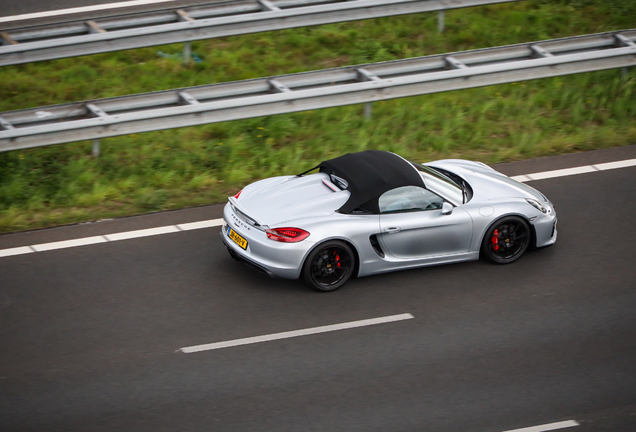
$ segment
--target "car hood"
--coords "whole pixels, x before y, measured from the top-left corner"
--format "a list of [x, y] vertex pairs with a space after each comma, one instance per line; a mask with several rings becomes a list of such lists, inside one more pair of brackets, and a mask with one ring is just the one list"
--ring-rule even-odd
[[425, 164], [434, 168], [438, 167], [452, 172], [463, 178], [469, 183], [473, 190], [473, 197], [471, 202], [483, 202], [493, 200], [499, 200], [503, 198], [531, 198], [543, 202], [550, 202], [545, 196], [535, 189], [527, 185], [498, 172], [484, 164], [477, 162], [453, 159], [447, 159]]
[[229, 201], [247, 216], [261, 225], [266, 225], [272, 227], [294, 220], [331, 215], [348, 200], [350, 193], [339, 189], [331, 183], [327, 174], [317, 173], [301, 177], [295, 176], [284, 176], [270, 178], [253, 183], [245, 187], [240, 194], [238, 199], [230, 196]]

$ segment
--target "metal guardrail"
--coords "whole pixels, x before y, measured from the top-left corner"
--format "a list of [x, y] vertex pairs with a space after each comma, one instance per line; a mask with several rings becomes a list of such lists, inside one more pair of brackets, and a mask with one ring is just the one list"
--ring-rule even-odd
[[58, 105], [1, 113], [0, 151], [4, 151], [180, 127], [369, 102], [512, 82], [632, 66], [636, 65], [636, 29], [619, 31], [415, 58], [249, 80]]
[[415, 13], [437, 11], [483, 5], [510, 2], [520, 0], [240, 0], [144, 13], [84, 21], [0, 31], [0, 66], [77, 56], [220, 37], [348, 21]]

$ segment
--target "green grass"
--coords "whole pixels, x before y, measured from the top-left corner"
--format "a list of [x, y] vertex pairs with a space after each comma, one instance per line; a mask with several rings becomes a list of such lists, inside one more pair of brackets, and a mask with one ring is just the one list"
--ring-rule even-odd
[[[0, 233], [139, 213], [221, 202], [248, 182], [269, 176], [297, 173], [316, 165], [319, 161], [347, 152], [374, 148], [389, 150], [418, 161], [450, 157], [467, 158], [493, 163], [636, 143], [636, 71], [632, 70], [624, 80], [618, 70], [600, 72], [429, 95], [374, 103], [372, 120], [364, 120], [363, 106], [351, 106], [110, 138], [101, 141], [102, 155], [96, 159], [91, 157], [91, 142], [81, 142], [0, 154]], [[180, 44], [10, 67], [0, 69], [0, 111], [327, 68], [583, 34], [634, 27], [636, 0], [609, 2], [601, 0], [527, 1], [446, 12], [446, 33], [437, 33], [437, 14], [421, 14], [201, 41], [192, 45], [204, 62], [186, 67], [177, 60], [161, 57], [156, 52], [179, 53]]]

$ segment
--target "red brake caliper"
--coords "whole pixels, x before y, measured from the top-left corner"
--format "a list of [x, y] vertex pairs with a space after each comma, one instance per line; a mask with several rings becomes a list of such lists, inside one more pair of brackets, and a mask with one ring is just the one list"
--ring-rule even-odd
[[493, 250], [496, 251], [498, 251], [500, 246], [498, 244], [498, 236], [499, 234], [497, 229], [495, 229], [493, 233], [493, 235], [491, 239], [491, 242], [493, 246]]
[[339, 261], [340, 261], [340, 259], [339, 254], [338, 256], [337, 254], [335, 259], [337, 264], [337, 267], [340, 267], [341, 265]]

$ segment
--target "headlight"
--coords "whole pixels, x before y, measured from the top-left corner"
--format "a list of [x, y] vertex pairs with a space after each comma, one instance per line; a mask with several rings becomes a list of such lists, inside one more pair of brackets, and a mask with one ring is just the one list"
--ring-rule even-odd
[[540, 211], [545, 214], [546, 213], [548, 212], [546, 208], [539, 202], [537, 200], [526, 198], [526, 201], [531, 205]]

